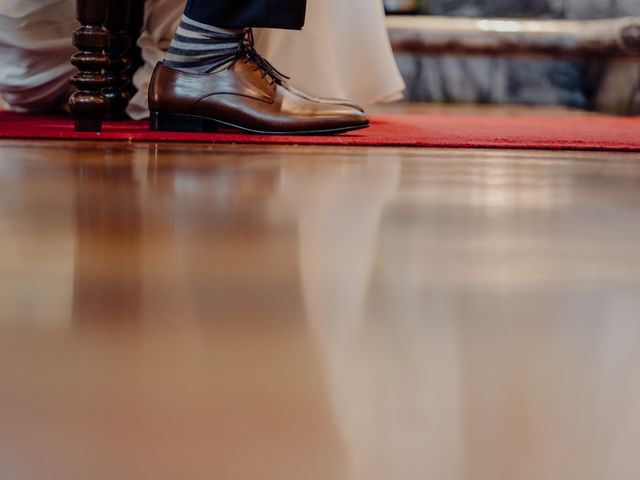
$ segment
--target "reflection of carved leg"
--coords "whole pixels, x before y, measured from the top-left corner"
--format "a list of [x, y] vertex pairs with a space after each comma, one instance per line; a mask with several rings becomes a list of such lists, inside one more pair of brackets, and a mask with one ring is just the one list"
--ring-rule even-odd
[[75, 150], [76, 182], [77, 205], [76, 210], [76, 236], [73, 317], [78, 327], [100, 324], [112, 327], [125, 324], [132, 326], [140, 322], [143, 304], [142, 247], [142, 214], [138, 194], [131, 167], [118, 164], [118, 159], [130, 157], [108, 149], [103, 153], [90, 154], [91, 161], [87, 161], [87, 153], [81, 150]]
[[72, 95], [69, 101], [69, 106], [75, 117], [75, 126], [77, 131], [100, 131], [103, 117], [107, 109], [107, 101], [100, 91], [106, 84], [104, 70], [108, 65], [108, 58], [103, 52], [107, 45], [107, 34], [102, 27], [106, 14], [106, 0], [77, 0], [77, 17], [82, 26], [74, 33], [73, 43], [81, 51], [72, 57], [72, 63], [80, 70], [72, 79], [73, 85], [77, 87], [79, 91]]
[[127, 87], [130, 81], [129, 73], [131, 40], [128, 29], [130, 21], [130, 0], [121, 0], [117, 1], [111, 0], [109, 2], [105, 27], [108, 33], [108, 45], [105, 52], [109, 59], [109, 64], [106, 70], [107, 85], [104, 91], [108, 104], [107, 118], [112, 119], [121, 119], [128, 104], [130, 96]]

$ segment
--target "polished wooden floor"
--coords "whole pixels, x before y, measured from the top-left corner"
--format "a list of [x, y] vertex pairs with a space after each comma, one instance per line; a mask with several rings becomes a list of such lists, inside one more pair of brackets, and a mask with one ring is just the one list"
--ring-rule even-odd
[[129, 144], [2, 141], [0, 151], [0, 480], [638, 480], [640, 471], [640, 154], [510, 151]]

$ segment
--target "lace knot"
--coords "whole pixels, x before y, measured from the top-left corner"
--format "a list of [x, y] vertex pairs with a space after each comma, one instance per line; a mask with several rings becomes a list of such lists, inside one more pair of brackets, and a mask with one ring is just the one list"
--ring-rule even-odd
[[252, 28], [247, 28], [244, 32], [244, 38], [240, 45], [238, 52], [238, 57], [243, 57], [256, 64], [256, 68], [263, 72], [263, 78], [268, 76], [272, 79], [271, 84], [276, 83], [281, 84], [290, 78], [278, 70], [255, 50], [255, 42]]

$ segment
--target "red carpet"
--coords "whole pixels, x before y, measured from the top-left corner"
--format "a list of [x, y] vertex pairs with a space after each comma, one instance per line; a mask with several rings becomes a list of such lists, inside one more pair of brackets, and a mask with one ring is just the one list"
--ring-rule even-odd
[[249, 135], [230, 130], [225, 132], [196, 134], [149, 131], [145, 121], [106, 122], [102, 133], [80, 133], [74, 131], [71, 117], [60, 116], [26, 115], [0, 111], [0, 138], [43, 139], [78, 139], [132, 141], [159, 141], [237, 143], [295, 144], [370, 146], [465, 147], [582, 150], [640, 151], [640, 117], [617, 117], [601, 115], [569, 116], [502, 116], [442, 114], [408, 114], [374, 115], [371, 128], [337, 136], [283, 136]]

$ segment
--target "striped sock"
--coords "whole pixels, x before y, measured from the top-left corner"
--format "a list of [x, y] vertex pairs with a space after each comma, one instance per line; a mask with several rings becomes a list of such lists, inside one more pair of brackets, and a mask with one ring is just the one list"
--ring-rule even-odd
[[163, 62], [165, 66], [186, 72], [197, 73], [208, 73], [222, 70], [231, 64], [235, 60], [237, 52], [244, 38], [244, 31], [235, 29], [231, 30], [219, 28], [198, 22], [183, 15]]

